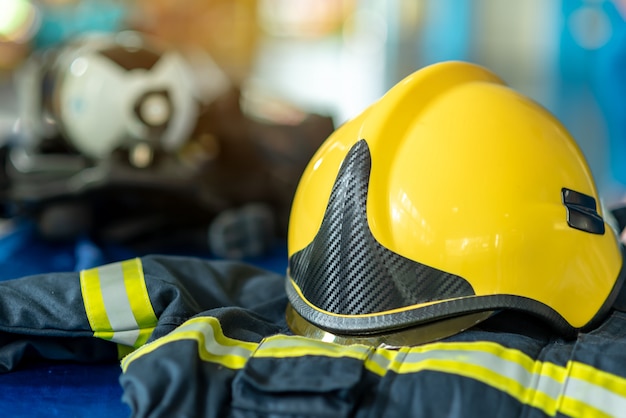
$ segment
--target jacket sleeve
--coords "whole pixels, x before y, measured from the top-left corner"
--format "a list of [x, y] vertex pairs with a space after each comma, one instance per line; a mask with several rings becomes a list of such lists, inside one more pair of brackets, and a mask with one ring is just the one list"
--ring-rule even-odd
[[251, 307], [263, 303], [265, 296], [262, 291], [247, 292], [246, 287], [251, 278], [262, 276], [276, 276], [272, 279], [280, 281], [280, 277], [243, 263], [223, 261], [211, 261], [192, 257], [148, 256], [105, 265], [75, 273], [55, 273], [30, 276], [0, 283], [0, 372], [10, 371], [23, 362], [45, 359], [91, 362], [118, 359], [150, 340], [167, 334], [193, 315], [208, 309], [225, 306]]

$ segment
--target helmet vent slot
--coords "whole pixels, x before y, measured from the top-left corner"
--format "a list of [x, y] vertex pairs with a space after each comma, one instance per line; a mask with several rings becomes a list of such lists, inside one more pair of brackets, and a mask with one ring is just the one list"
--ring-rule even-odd
[[567, 222], [570, 227], [587, 232], [601, 235], [605, 233], [605, 228], [603, 219], [597, 212], [597, 207], [595, 199], [591, 196], [566, 188], [562, 188], [562, 200], [567, 212]]

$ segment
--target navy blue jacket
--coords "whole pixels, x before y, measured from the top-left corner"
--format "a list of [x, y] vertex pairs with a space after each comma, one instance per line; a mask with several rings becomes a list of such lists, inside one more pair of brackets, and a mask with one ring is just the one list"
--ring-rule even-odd
[[37, 275], [0, 283], [0, 369], [8, 372], [22, 363], [42, 359], [98, 361], [122, 358], [121, 382], [125, 400], [135, 417], [303, 417], [580, 416], [626, 416], [626, 314], [616, 310], [594, 331], [579, 334], [576, 340], [562, 340], [531, 318], [504, 312], [465, 332], [439, 342], [397, 349], [376, 348], [359, 345], [343, 346], [292, 335], [285, 323], [284, 277], [242, 263], [210, 261], [187, 257], [149, 256], [75, 273]]

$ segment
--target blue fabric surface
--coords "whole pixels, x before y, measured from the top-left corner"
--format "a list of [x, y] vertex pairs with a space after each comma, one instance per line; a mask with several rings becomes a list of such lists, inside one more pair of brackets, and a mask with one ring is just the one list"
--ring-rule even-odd
[[[76, 271], [148, 254], [138, 253], [130, 249], [115, 245], [99, 245], [87, 238], [65, 243], [52, 243], [40, 239], [34, 225], [28, 222], [10, 226], [0, 238], [0, 280], [7, 280], [42, 273]], [[281, 241], [277, 243], [273, 251], [263, 257], [246, 259], [244, 261], [283, 275], [287, 267], [287, 254], [286, 243]], [[211, 255], [187, 250], [183, 248], [174, 252], [170, 248], [161, 252], [165, 254], [211, 258]]]
[[94, 365], [64, 364], [41, 364], [0, 376], [0, 415], [7, 417], [89, 417], [93, 418], [104, 417], [125, 417], [130, 415], [130, 409], [121, 401], [122, 389], [117, 380], [121, 371], [118, 364]]
[[135, 256], [133, 252], [125, 248], [114, 246], [98, 246], [86, 238], [80, 239], [75, 242], [59, 243], [46, 242], [40, 239], [35, 226], [28, 222], [9, 225], [7, 231], [0, 239], [0, 280], [7, 280], [35, 274], [64, 271], [75, 271]]
[[[7, 417], [122, 417], [129, 416], [131, 410], [121, 401], [122, 389], [118, 381], [121, 371], [119, 364], [85, 364], [50, 363], [33, 365], [5, 374], [0, 374], [0, 416]], [[24, 223], [10, 226], [0, 239], [0, 280], [7, 280], [35, 274], [65, 271], [76, 271], [141, 255], [123, 247], [98, 245], [86, 238], [62, 244], [41, 241], [33, 224]], [[281, 274], [285, 273], [287, 264], [286, 245], [280, 242], [273, 253], [261, 258], [244, 261]], [[186, 254], [182, 248], [176, 255], [210, 256], [206, 254]]]

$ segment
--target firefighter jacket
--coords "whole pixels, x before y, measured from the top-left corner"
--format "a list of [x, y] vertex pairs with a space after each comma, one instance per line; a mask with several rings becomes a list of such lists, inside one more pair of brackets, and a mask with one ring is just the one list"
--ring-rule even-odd
[[285, 324], [285, 277], [242, 263], [169, 256], [147, 256], [74, 273], [36, 275], [0, 283], [0, 370], [7, 372], [26, 362], [49, 359], [91, 362], [121, 360], [123, 397], [135, 417], [357, 417], [626, 416], [626, 314], [616, 309], [598, 328], [570, 340], [559, 339], [535, 320], [511, 313], [500, 313], [476, 327], [444, 340], [414, 347], [389, 348], [358, 345], [344, 346], [293, 335]]

